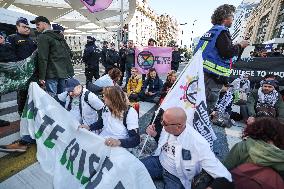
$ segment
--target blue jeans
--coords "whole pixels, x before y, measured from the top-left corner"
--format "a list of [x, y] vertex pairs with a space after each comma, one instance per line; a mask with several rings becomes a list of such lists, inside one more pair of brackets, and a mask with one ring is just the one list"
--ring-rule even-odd
[[159, 157], [157, 156], [150, 156], [140, 160], [144, 164], [150, 175], [153, 179], [160, 179], [162, 178], [164, 182], [164, 189], [184, 189], [184, 187], [179, 178], [171, 174], [163, 168], [159, 160]]
[[55, 96], [56, 94], [60, 94], [60, 93], [64, 92], [66, 79], [46, 79], [45, 83], [46, 87], [46, 90], [50, 95]]
[[30, 144], [34, 144], [37, 142], [35, 140], [30, 137], [30, 135], [25, 135], [21, 138], [21, 142], [22, 141], [25, 143]]

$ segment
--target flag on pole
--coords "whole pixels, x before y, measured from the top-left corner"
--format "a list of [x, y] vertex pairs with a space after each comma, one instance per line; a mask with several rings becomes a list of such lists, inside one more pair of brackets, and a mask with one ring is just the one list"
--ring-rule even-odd
[[162, 109], [165, 110], [172, 107], [180, 107], [184, 109], [187, 115], [187, 123], [195, 128], [209, 143], [213, 150], [213, 141], [216, 140], [216, 136], [212, 128], [210, 120], [208, 115], [206, 102], [204, 81], [203, 64], [202, 52], [200, 49], [195, 55], [187, 67], [183, 71], [180, 75], [171, 91], [167, 95], [161, 106]]
[[81, 0], [82, 3], [87, 7], [90, 12], [95, 13], [93, 12], [98, 12], [104, 10], [108, 8], [112, 2], [112, 0]]

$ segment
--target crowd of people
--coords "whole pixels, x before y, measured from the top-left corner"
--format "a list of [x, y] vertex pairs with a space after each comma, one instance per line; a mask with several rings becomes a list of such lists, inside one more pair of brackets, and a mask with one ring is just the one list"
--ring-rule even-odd
[[[205, 83], [208, 112], [212, 118], [212, 122], [218, 125], [231, 127], [232, 123], [232, 105], [237, 103], [241, 108], [240, 112], [246, 124], [241, 141], [232, 148], [223, 163], [216, 157], [209, 144], [193, 127], [187, 120], [185, 109], [174, 107], [160, 111], [157, 118], [147, 127], [146, 132], [149, 136], [154, 137], [157, 144], [157, 149], [147, 157], [140, 159], [153, 179], [162, 179], [165, 189], [202, 188], [210, 189], [233, 188], [256, 188], [258, 183], [270, 184], [275, 188], [284, 188], [283, 176], [284, 164], [284, 127], [281, 122], [284, 115], [283, 100], [279, 92], [277, 79], [267, 75], [260, 84], [260, 88], [252, 90], [250, 84], [248, 75], [243, 75], [229, 84], [229, 72], [233, 57], [239, 56], [244, 48], [249, 45], [247, 40], [233, 46], [228, 28], [231, 26], [235, 10], [234, 6], [225, 4], [217, 8], [211, 18], [213, 26], [201, 39], [196, 48], [203, 50]], [[105, 139], [105, 145], [112, 147], [122, 147], [128, 149], [137, 148], [141, 142], [139, 130], [139, 111], [130, 105], [134, 102], [145, 101], [160, 104], [175, 82], [180, 61], [177, 47], [173, 52], [172, 69], [168, 74], [164, 84], [156, 70], [152, 67], [146, 75], [140, 75], [134, 64], [135, 52], [133, 41], [129, 40], [127, 44], [122, 43], [119, 51], [115, 51], [115, 45], [104, 41], [102, 50], [97, 48], [94, 37], [89, 37], [83, 55], [83, 60], [85, 64], [86, 86], [81, 85], [79, 81], [74, 78], [74, 71], [71, 61], [72, 53], [65, 40], [63, 34], [64, 29], [58, 25], [52, 28], [48, 19], [40, 15], [32, 21], [40, 34], [35, 42], [29, 36], [30, 29], [27, 19], [21, 18], [16, 22], [17, 34], [8, 37], [7, 43], [3, 42], [3, 35], [1, 39], [0, 52], [13, 52], [8, 56], [2, 58], [0, 62], [8, 62], [27, 58], [37, 49], [37, 64], [34, 76], [27, 82], [27, 86], [32, 81], [36, 81], [60, 104], [78, 120], [78, 129], [86, 129], [99, 135]], [[19, 141], [9, 144], [0, 146], [0, 152], [25, 152], [29, 145], [37, 142], [28, 135], [24, 135]], [[27, 96], [27, 90], [18, 92], [19, 108], [21, 108], [20, 103], [25, 103]], [[265, 174], [254, 179], [248, 170], [249, 168]], [[105, 68], [105, 74], [100, 76], [99, 67], [100, 62]], [[149, 46], [155, 46], [155, 39], [149, 39]], [[275, 175], [276, 181], [267, 181], [271, 175]], [[123, 83], [124, 72], [126, 76], [126, 82]], [[20, 115], [23, 110], [19, 109]]]
[[271, 50], [261, 49], [263, 50], [255, 50], [250, 52], [250, 57], [254, 58], [255, 57], [264, 57], [262, 58], [269, 57], [284, 57], [284, 48], [282, 47], [283, 48], [279, 47], [281, 48], [275, 48]]

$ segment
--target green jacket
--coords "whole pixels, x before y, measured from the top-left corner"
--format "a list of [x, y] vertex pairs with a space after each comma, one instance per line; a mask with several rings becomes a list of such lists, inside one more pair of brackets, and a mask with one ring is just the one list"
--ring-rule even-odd
[[260, 140], [256, 140], [249, 138], [247, 138], [247, 139], [240, 142], [234, 145], [234, 146], [230, 151], [225, 160], [223, 163], [228, 170], [234, 169], [236, 167], [244, 163], [254, 163], [263, 166], [272, 168], [281, 174], [283, 174], [284, 170], [284, 150], [282, 150], [273, 145]]
[[[248, 115], [253, 117], [257, 115], [256, 114], [255, 108], [257, 103], [258, 97], [258, 90], [256, 89], [252, 91], [248, 98], [247, 103], [248, 111]], [[281, 120], [284, 120], [284, 103], [282, 98], [280, 94], [279, 93], [279, 98], [275, 105], [276, 112], [277, 114], [277, 118]]]
[[57, 78], [68, 78], [74, 76], [74, 70], [71, 61], [71, 51], [65, 40], [63, 35], [55, 32], [51, 30], [47, 30], [38, 36], [38, 57], [39, 75], [39, 79], [41, 80]]

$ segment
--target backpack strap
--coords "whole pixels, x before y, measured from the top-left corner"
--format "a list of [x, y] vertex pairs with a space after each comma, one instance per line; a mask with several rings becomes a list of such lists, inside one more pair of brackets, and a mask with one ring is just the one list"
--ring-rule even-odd
[[84, 95], [84, 100], [93, 110], [97, 111], [99, 110], [97, 110], [93, 107], [91, 105], [88, 100], [88, 97], [90, 93], [90, 91], [86, 91]]
[[[127, 128], [127, 123], [126, 122], [128, 113], [131, 106], [128, 106], [128, 108], [123, 114], [123, 125]], [[127, 130], [128, 130], [129, 129], [127, 129]]]

